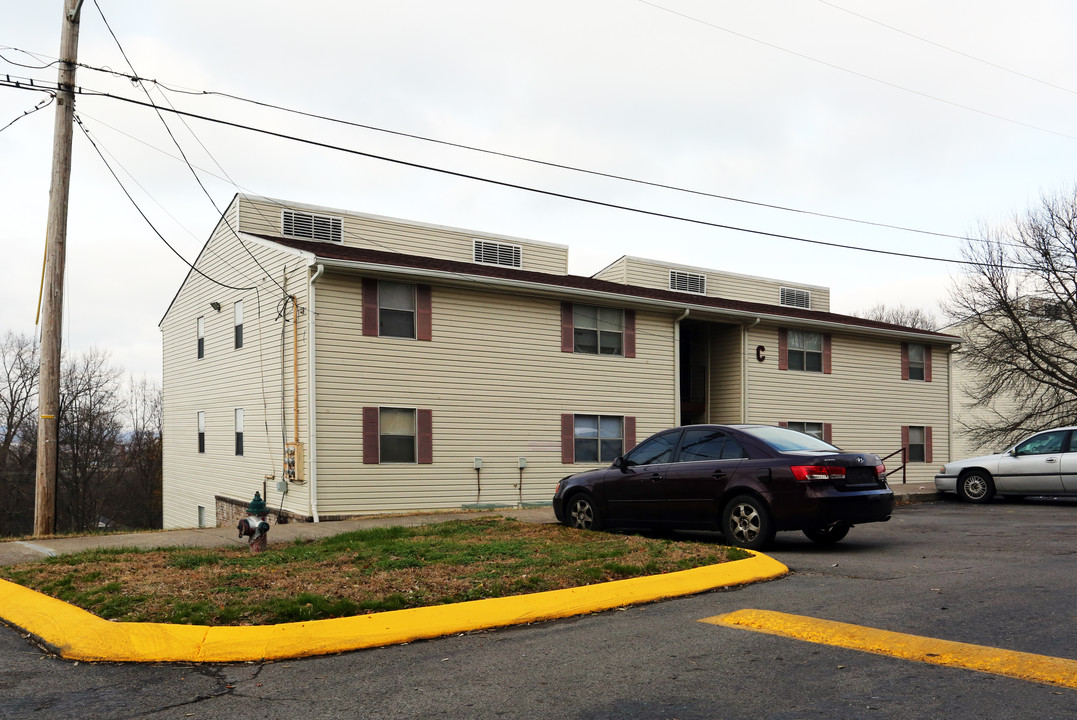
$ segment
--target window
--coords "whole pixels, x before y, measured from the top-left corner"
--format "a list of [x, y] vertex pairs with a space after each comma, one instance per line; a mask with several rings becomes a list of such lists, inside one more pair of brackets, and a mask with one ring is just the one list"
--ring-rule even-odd
[[811, 295], [810, 291], [794, 288], [780, 287], [780, 305], [809, 309], [811, 308]]
[[239, 349], [243, 347], [243, 310], [242, 301], [238, 301], [234, 303], [234, 348]]
[[363, 462], [368, 464], [387, 463], [408, 463], [429, 464], [433, 463], [432, 436], [432, 411], [428, 409], [385, 407], [363, 407]]
[[624, 310], [581, 305], [573, 305], [574, 352], [581, 353], [611, 355], [623, 355]]
[[197, 358], [201, 360], [204, 356], [204, 317], [199, 316], [197, 319], [196, 325], [197, 345]]
[[646, 440], [625, 456], [625, 466], [635, 466], [667, 463], [671, 462], [673, 453], [680, 431], [679, 430], [658, 435]]
[[623, 418], [618, 416], [576, 415], [574, 421], [574, 459], [578, 463], [611, 462], [622, 454], [624, 449], [623, 434]]
[[362, 290], [362, 332], [364, 336], [406, 338], [427, 341], [432, 340], [432, 294], [430, 286], [371, 279], [363, 279]]
[[1042, 433], [1034, 436], [1022, 442], [1015, 447], [1015, 456], [1061, 453], [1063, 448], [1068, 431], [1063, 430]]
[[244, 453], [243, 435], [244, 417], [244, 412], [242, 408], [235, 408], [235, 456], [242, 456]]
[[197, 527], [202, 528], [206, 527], [205, 510], [205, 506], [197, 506]]
[[819, 333], [794, 330], [788, 330], [788, 369], [793, 370], [811, 372], [823, 372], [823, 335]]
[[473, 243], [473, 258], [476, 263], [506, 266], [518, 268], [522, 267], [522, 248], [517, 245], [479, 240], [475, 239]]
[[913, 343], [901, 343], [901, 359], [902, 379], [907, 380], [931, 382], [931, 349], [928, 345]]
[[790, 422], [786, 425], [789, 429], [804, 433], [817, 439], [826, 441], [827, 439], [824, 435], [824, 424], [811, 422], [795, 422]]
[[336, 242], [342, 242], [342, 218], [293, 211], [284, 209], [282, 213], [282, 234], [293, 237]]
[[928, 426], [903, 426], [902, 431], [902, 438], [903, 444], [907, 449], [907, 463], [932, 463], [932, 428]]
[[672, 290], [697, 294], [706, 294], [706, 276], [702, 274], [688, 272], [675, 270], [669, 270], [669, 289]]
[[747, 455], [738, 441], [721, 431], [710, 429], [692, 429], [686, 431], [683, 439], [679, 461], [684, 462], [743, 458]]
[[205, 454], [205, 411], [198, 411], [197, 416], [197, 445], [199, 454]]

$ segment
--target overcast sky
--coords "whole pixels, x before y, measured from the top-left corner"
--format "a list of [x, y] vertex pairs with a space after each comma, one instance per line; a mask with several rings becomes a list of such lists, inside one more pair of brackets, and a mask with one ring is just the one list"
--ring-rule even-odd
[[[1073, 186], [1077, 156], [1077, 4], [1064, 0], [890, 1], [874, 0], [596, 0], [434, 1], [96, 0], [138, 74], [180, 89], [225, 93], [389, 130], [767, 204], [961, 236], [976, 232], [980, 222], [1003, 223], [1040, 197]], [[153, 111], [105, 97], [81, 95], [75, 109], [158, 230], [191, 261], [236, 191], [568, 245], [571, 271], [588, 276], [624, 254], [831, 287], [833, 311], [851, 314], [881, 302], [934, 310], [960, 266], [822, 246], [648, 216], [457, 178], [194, 120], [165, 118], [210, 193], [204, 195]], [[76, 131], [70, 201], [64, 349], [107, 348], [128, 372], [160, 379], [160, 320], [187, 270], [133, 208], [81, 132]], [[769, 233], [957, 260], [963, 241], [762, 208], [590, 176], [286, 114], [216, 96], [165, 94], [169, 102], [184, 110], [397, 159], [605, 202]], [[46, 223], [54, 106], [27, 116], [0, 133], [0, 236], [5, 268], [0, 290], [0, 331], [34, 332]], [[56, 68], [32, 69], [12, 64], [45, 65], [58, 55], [63, 0], [0, 0], [0, 76], [56, 81]], [[97, 68], [129, 70], [92, 0], [82, 8], [79, 60]], [[146, 100], [132, 82], [82, 68], [77, 83], [87, 89]], [[0, 86], [0, 128], [48, 96]]]

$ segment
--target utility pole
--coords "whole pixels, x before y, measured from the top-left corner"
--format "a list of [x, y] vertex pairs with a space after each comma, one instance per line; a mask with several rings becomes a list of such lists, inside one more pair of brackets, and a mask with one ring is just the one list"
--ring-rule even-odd
[[66, 237], [73, 131], [74, 94], [80, 11], [84, 0], [64, 0], [54, 135], [53, 160], [50, 187], [45, 265], [43, 283], [38, 433], [34, 533], [36, 537], [51, 534], [55, 531], [55, 513], [62, 316]]

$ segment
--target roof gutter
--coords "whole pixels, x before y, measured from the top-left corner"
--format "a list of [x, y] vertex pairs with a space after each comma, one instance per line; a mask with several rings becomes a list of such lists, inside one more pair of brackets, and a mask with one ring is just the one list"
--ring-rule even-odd
[[316, 319], [315, 304], [315, 282], [324, 272], [324, 265], [318, 264], [315, 273], [309, 276], [308, 283], [308, 318], [307, 322], [308, 364], [308, 442], [309, 478], [309, 513], [315, 523], [320, 522], [318, 511], [317, 476], [316, 390], [315, 374], [316, 370], [315, 355], [315, 323]]
[[685, 308], [682, 314], [674, 320], [673, 346], [674, 370], [674, 409], [675, 415], [673, 423], [676, 427], [682, 424], [681, 402], [680, 341], [681, 321], [687, 318], [691, 311], [691, 308]]
[[549, 284], [422, 268], [326, 258], [317, 258], [318, 266], [381, 275], [436, 279], [445, 284], [465, 285], [469, 286], [480, 285], [493, 289], [516, 292], [525, 289], [537, 295], [560, 297], [572, 297], [592, 300], [599, 298], [623, 305], [628, 302], [634, 305], [666, 310], [692, 310], [698, 313], [716, 314], [732, 320], [747, 321], [768, 321], [834, 331], [848, 331], [852, 329], [877, 336], [898, 338], [918, 342], [936, 342], [940, 344], [960, 344], [961, 338], [942, 336], [932, 333], [928, 335], [912, 330], [894, 330], [778, 314], [753, 311], [719, 308], [687, 302], [679, 302], [643, 297], [622, 293], [582, 289]]

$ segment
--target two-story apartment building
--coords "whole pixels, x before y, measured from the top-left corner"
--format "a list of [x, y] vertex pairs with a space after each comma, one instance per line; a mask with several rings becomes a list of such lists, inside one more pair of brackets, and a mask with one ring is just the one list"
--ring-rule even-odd
[[909, 480], [930, 481], [938, 457], [946, 458], [950, 433], [950, 353], [958, 337], [830, 313], [828, 288], [624, 256], [591, 277], [570, 275], [565, 246], [238, 195], [222, 217], [161, 322], [163, 341], [164, 463], [164, 526], [223, 525], [259, 490], [273, 510], [304, 521], [369, 513], [549, 502], [558, 478], [607, 463], [650, 434], [674, 425], [701, 422], [788, 424], [847, 448], [888, 454], [907, 448]]

